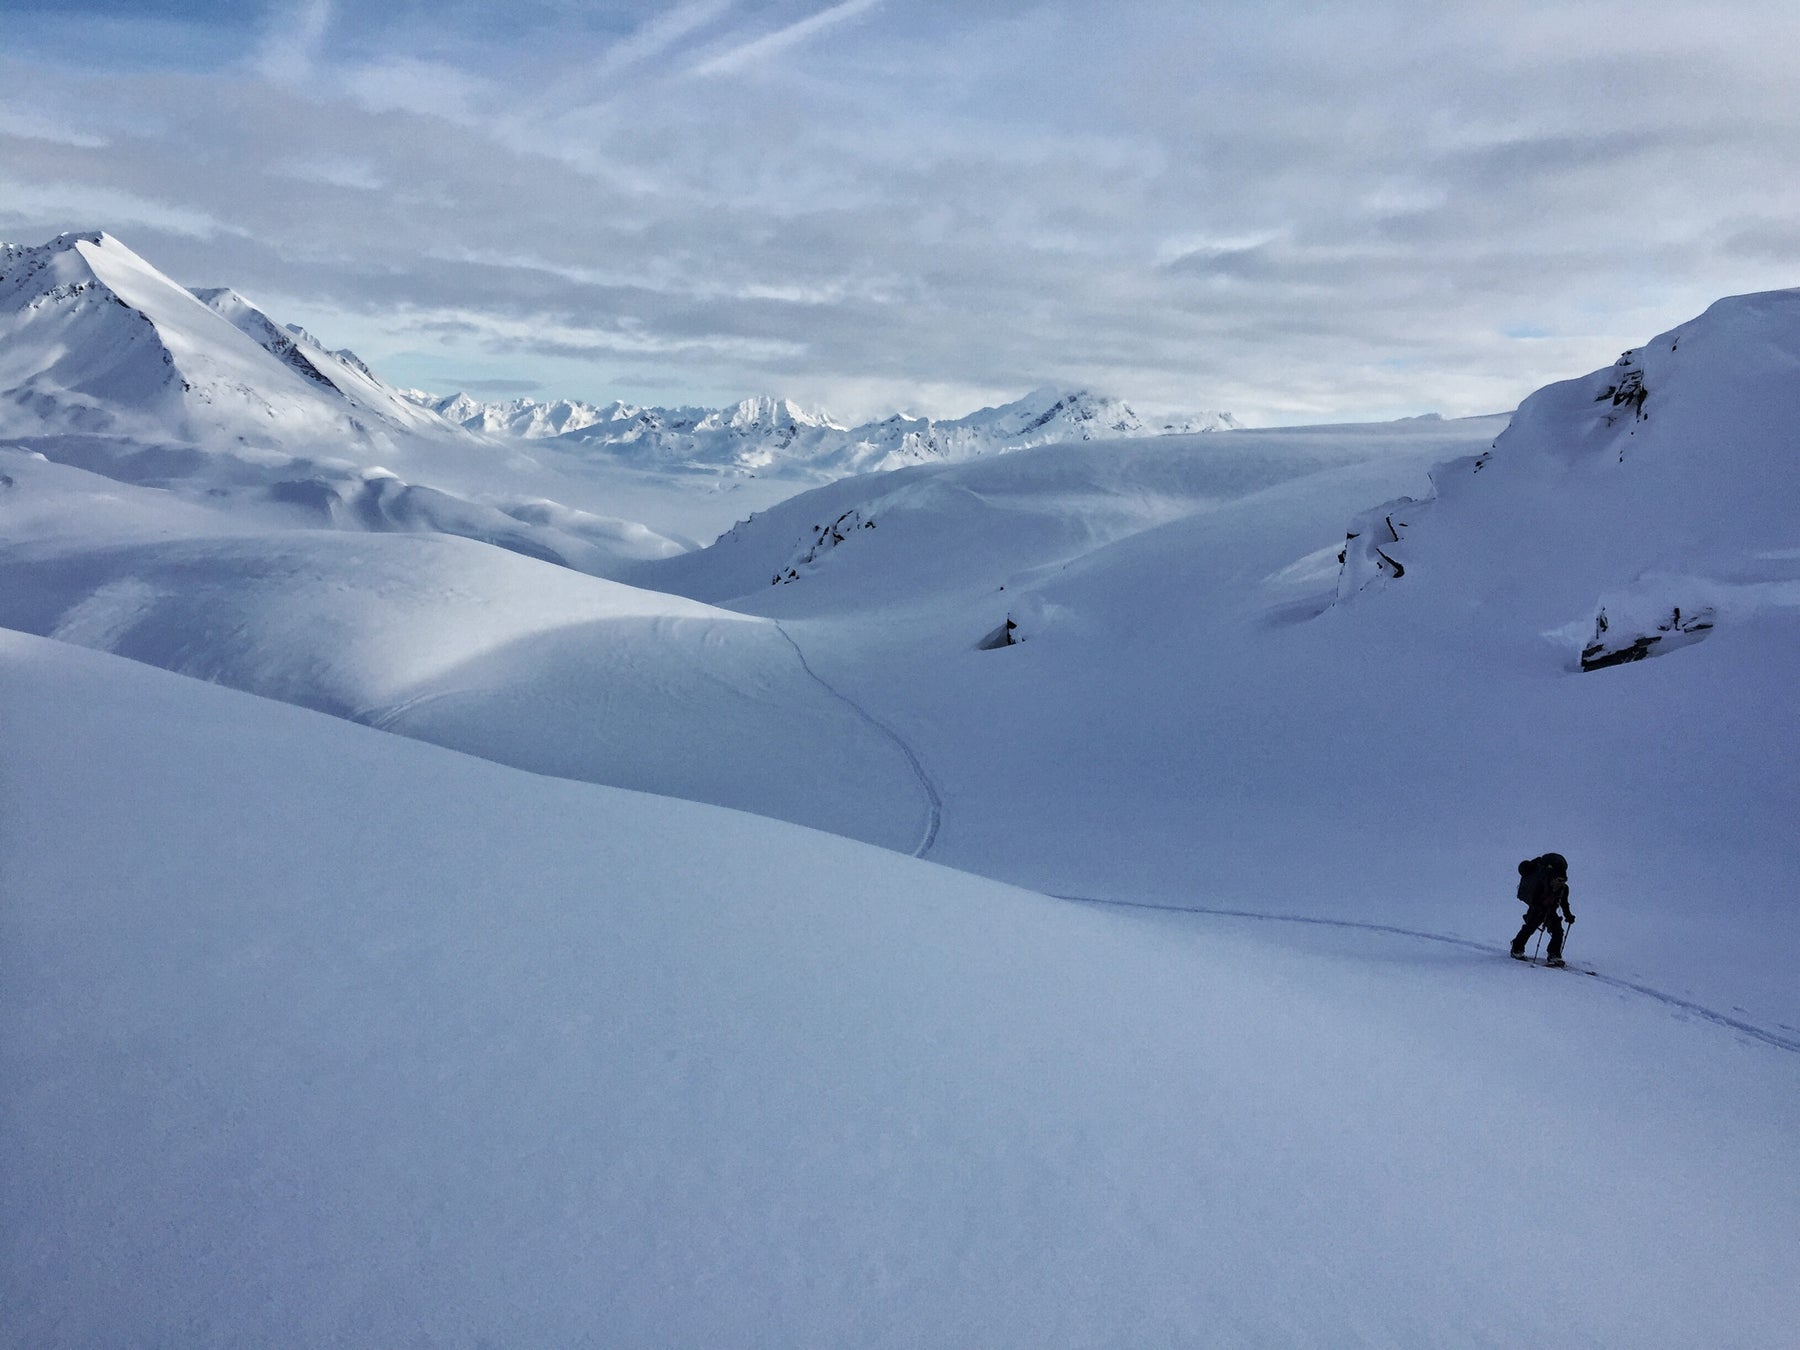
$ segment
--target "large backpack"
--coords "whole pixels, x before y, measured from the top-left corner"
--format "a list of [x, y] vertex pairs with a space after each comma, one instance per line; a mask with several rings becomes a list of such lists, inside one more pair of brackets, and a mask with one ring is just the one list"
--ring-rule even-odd
[[1520, 879], [1517, 890], [1517, 898], [1529, 907], [1535, 908], [1544, 894], [1547, 870], [1544, 864], [1544, 858], [1522, 860], [1518, 865]]

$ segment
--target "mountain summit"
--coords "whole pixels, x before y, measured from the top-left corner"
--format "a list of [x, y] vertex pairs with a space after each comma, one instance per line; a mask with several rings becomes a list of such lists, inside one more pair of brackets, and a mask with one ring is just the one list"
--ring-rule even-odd
[[328, 353], [305, 333], [283, 328], [231, 290], [193, 293], [178, 285], [108, 233], [63, 234], [43, 246], [0, 245], [0, 399], [10, 406], [12, 427], [30, 434], [96, 434], [254, 451], [366, 446], [391, 429], [450, 431], [449, 425], [386, 390], [353, 355]]

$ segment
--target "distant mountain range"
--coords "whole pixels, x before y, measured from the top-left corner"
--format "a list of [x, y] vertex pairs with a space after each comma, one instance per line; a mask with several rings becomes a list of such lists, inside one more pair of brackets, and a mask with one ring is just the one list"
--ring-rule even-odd
[[80, 435], [202, 447], [252, 458], [264, 451], [367, 461], [361, 451], [381, 451], [396, 438], [554, 440], [560, 450], [646, 468], [746, 473], [815, 481], [927, 462], [956, 461], [1059, 441], [1125, 438], [1236, 427], [1230, 413], [1210, 412], [1175, 421], [1148, 421], [1123, 402], [1084, 391], [1042, 389], [1010, 404], [949, 420], [900, 415], [850, 428], [778, 397], [751, 398], [725, 409], [665, 408], [524, 399], [497, 403], [393, 389], [348, 349], [331, 350], [298, 325], [282, 323], [232, 289], [184, 289], [108, 233], [65, 234], [40, 246], [0, 245], [0, 435]]
[[1127, 438], [1233, 429], [1239, 425], [1229, 412], [1205, 412], [1176, 420], [1148, 421], [1123, 401], [1080, 390], [1040, 389], [1012, 403], [945, 420], [899, 414], [848, 428], [824, 414], [775, 397], [755, 397], [723, 409], [639, 407], [619, 402], [599, 406], [570, 400], [481, 402], [459, 393], [445, 397], [405, 390], [417, 404], [472, 431], [534, 439], [554, 438], [608, 451], [622, 459], [649, 467], [700, 466], [775, 473], [802, 469], [827, 478], [937, 461], [957, 461], [1054, 442]]

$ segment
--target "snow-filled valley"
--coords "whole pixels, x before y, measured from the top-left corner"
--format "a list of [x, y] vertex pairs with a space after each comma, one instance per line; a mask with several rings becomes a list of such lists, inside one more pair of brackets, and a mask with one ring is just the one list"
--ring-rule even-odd
[[[0, 1321], [11, 1344], [1780, 1345], [1800, 1321], [1800, 931], [1793, 822], [1800, 814], [1799, 290], [1736, 298], [1504, 416], [1323, 427], [1159, 430], [1064, 395], [860, 440], [770, 400], [628, 441], [426, 404], [229, 291], [188, 292], [107, 235], [0, 254], [0, 1079]], [[1570, 971], [1508, 962], [1517, 861], [1555, 848], [1571, 860]], [[1100, 435], [1023, 433], [1050, 403]]]

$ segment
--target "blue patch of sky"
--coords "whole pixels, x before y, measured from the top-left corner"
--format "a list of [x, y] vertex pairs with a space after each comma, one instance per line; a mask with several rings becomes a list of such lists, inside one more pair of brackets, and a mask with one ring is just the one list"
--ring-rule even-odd
[[37, 56], [58, 64], [117, 70], [213, 69], [238, 60], [256, 48], [276, 8], [269, 0], [174, 0], [168, 3], [144, 3], [140, 0], [8, 0], [6, 7], [7, 39], [11, 54]]
[[[50, 63], [119, 71], [216, 70], [254, 57], [273, 32], [301, 22], [306, 5], [297, 0], [4, 0], [8, 55], [39, 57]], [[582, 32], [607, 41], [629, 34], [659, 10], [643, 0], [579, 3], [569, 0], [387, 0], [378, 6], [337, 1], [331, 4], [323, 44], [325, 51], [368, 51], [379, 43], [396, 44], [396, 54], [441, 55], [489, 46], [512, 47]]]

